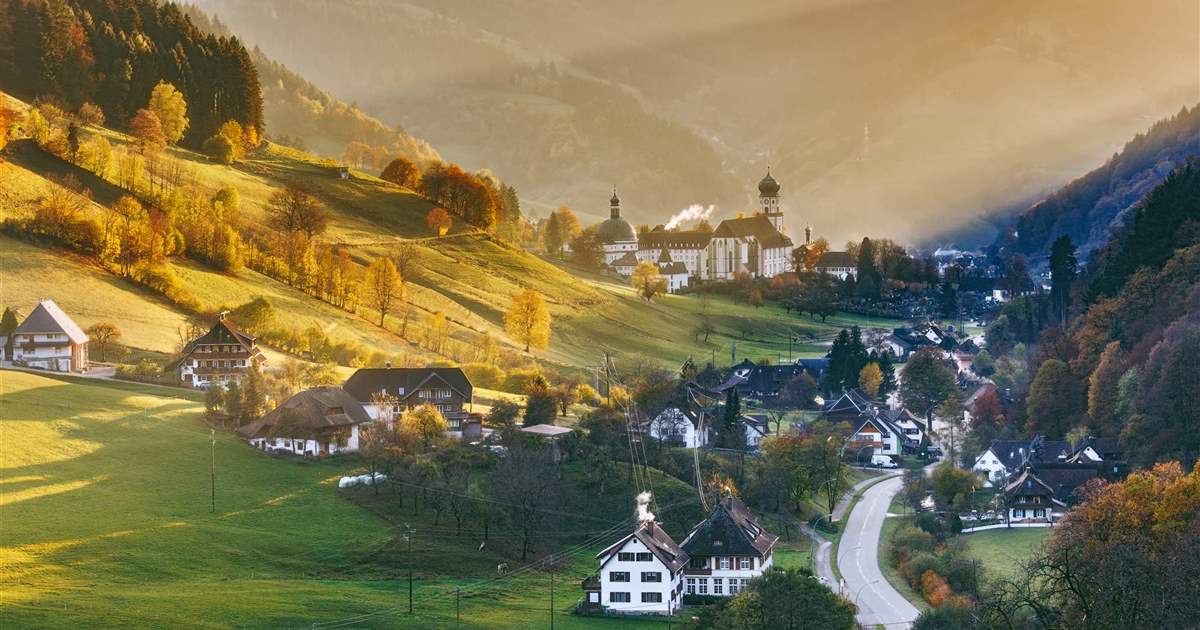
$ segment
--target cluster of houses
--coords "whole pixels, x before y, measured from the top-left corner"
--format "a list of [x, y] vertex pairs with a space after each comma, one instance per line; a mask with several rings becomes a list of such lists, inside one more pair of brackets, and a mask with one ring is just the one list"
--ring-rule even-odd
[[1088, 437], [1074, 444], [1066, 441], [1045, 440], [1041, 435], [1028, 440], [995, 440], [976, 460], [971, 469], [986, 477], [985, 486], [997, 488], [1005, 507], [1005, 519], [1011, 523], [1051, 523], [1059, 519], [1078, 500], [1077, 489], [1093, 480], [1118, 480], [1128, 472], [1123, 450], [1116, 439]]
[[51, 299], [42, 299], [29, 315], [8, 336], [0, 336], [0, 363], [59, 372], [85, 372], [89, 366], [88, 351], [88, 335]]
[[683, 606], [685, 596], [725, 598], [737, 595], [750, 581], [771, 569], [778, 536], [767, 532], [752, 511], [738, 498], [728, 494], [720, 500], [706, 519], [696, 524], [680, 544], [676, 543], [647, 512], [630, 531], [598, 554], [599, 573], [582, 581], [585, 609], [627, 614], [673, 614]]
[[[780, 185], [769, 172], [758, 184], [759, 207], [753, 215], [722, 220], [713, 230], [670, 230], [661, 225], [640, 234], [621, 215], [620, 199], [615, 190], [610, 199], [610, 217], [598, 225], [596, 235], [603, 248], [605, 264], [619, 274], [629, 277], [640, 263], [650, 262], [656, 264], [667, 283], [668, 291], [676, 292], [698, 280], [729, 280], [740, 274], [763, 278], [770, 278], [793, 270], [794, 241], [787, 235], [781, 204]], [[856, 262], [845, 252], [827, 252], [821, 259], [818, 270], [843, 278], [855, 274]], [[811, 239], [811, 229], [805, 229], [806, 242]]]

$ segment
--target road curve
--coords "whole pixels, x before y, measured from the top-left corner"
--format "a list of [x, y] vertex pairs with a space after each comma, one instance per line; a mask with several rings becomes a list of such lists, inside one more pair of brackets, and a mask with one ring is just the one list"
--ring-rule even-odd
[[908, 627], [919, 616], [919, 611], [887, 581], [880, 568], [879, 548], [882, 527], [892, 498], [903, 486], [903, 477], [897, 476], [880, 482], [868, 489], [849, 515], [839, 546], [837, 562], [846, 584], [845, 595], [858, 605], [857, 621], [867, 628], [881, 623], [889, 630]]

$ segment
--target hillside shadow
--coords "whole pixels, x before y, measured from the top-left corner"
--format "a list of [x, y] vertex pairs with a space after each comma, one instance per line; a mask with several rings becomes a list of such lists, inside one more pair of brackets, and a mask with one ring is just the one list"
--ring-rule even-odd
[[89, 171], [43, 151], [31, 140], [25, 139], [12, 142], [8, 150], [7, 159], [14, 164], [49, 179], [58, 181], [69, 175], [74, 177], [90, 193], [92, 200], [106, 206], [111, 206], [126, 192]]

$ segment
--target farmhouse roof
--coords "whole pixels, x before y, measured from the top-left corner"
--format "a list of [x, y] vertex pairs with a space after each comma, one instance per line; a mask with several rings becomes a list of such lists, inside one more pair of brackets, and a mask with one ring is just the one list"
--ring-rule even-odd
[[237, 432], [247, 438], [270, 437], [315, 437], [342, 428], [372, 421], [361, 404], [341, 388], [329, 386], [304, 390], [292, 396], [257, 421], [239, 428]]
[[689, 556], [654, 520], [639, 523], [631, 533], [623, 537], [615, 543], [597, 554], [596, 558], [605, 558], [609, 557], [623, 547], [630, 539], [635, 538], [641, 542], [650, 552], [672, 572], [678, 571], [688, 562]]
[[728, 495], [717, 504], [710, 516], [695, 526], [682, 543], [683, 550], [690, 556], [715, 556], [719, 555], [767, 557], [771, 554], [778, 540], [777, 536], [766, 531], [756, 517], [744, 503], [735, 497]]
[[547, 424], [538, 424], [520, 428], [522, 432], [543, 437], [557, 437], [572, 431], [570, 428]]
[[240, 346], [253, 355], [262, 354], [255, 346], [256, 337], [242, 331], [234, 324], [222, 315], [215, 324], [203, 335], [188, 342], [181, 354], [185, 356], [191, 353], [199, 345], [228, 345], [235, 344]]
[[779, 232], [769, 218], [764, 215], [759, 214], [749, 217], [722, 220], [713, 234], [713, 238], [753, 238], [764, 248], [792, 247], [792, 240]]
[[71, 342], [81, 344], [88, 342], [88, 337], [80, 327], [53, 301], [49, 299], [43, 299], [24, 321], [14, 330], [13, 335], [22, 334], [57, 333], [67, 335]]
[[469, 402], [472, 398], [474, 388], [462, 369], [455, 367], [424, 367], [422, 368], [363, 368], [356, 371], [343, 385], [343, 389], [363, 403], [369, 403], [374, 394], [384, 392], [401, 400], [405, 400], [424, 387], [446, 387], [456, 392]]
[[832, 268], [853, 267], [857, 267], [857, 262], [853, 256], [847, 251], [827, 251], [821, 255], [816, 266], [818, 268]]

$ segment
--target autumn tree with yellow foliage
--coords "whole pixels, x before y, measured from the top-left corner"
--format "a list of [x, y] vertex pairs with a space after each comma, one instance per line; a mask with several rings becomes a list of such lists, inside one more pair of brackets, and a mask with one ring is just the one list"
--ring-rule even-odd
[[526, 289], [514, 297], [508, 310], [505, 314], [505, 323], [507, 332], [515, 339], [524, 345], [525, 352], [529, 352], [531, 347], [544, 348], [548, 347], [551, 325], [551, 318], [544, 299], [541, 294], [532, 289]]

